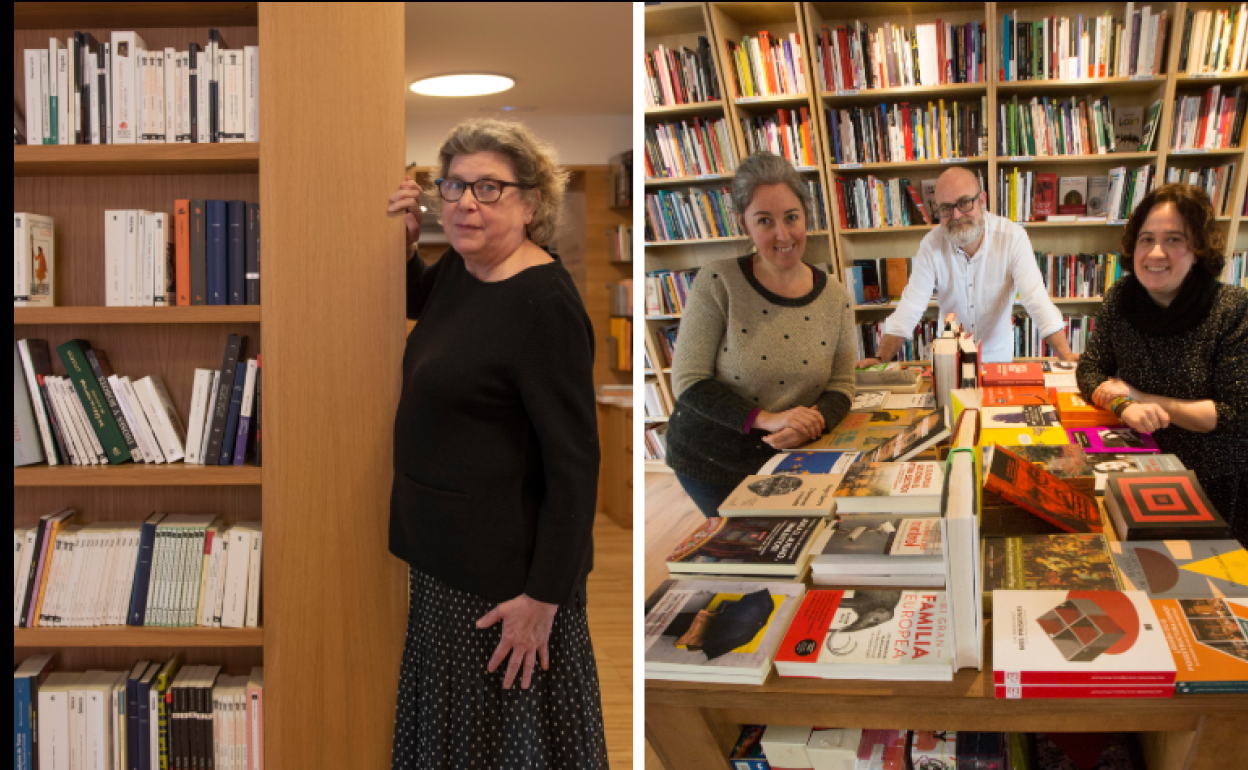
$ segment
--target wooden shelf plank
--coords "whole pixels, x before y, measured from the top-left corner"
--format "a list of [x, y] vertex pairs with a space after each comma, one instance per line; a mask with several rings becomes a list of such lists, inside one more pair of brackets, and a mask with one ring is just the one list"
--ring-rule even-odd
[[1012, 165], [1019, 164], [1055, 164], [1105, 162], [1155, 160], [1157, 152], [1131, 152], [1124, 153], [1068, 155], [1020, 156], [997, 156], [996, 160], [1000, 164]]
[[897, 99], [929, 96], [935, 98], [954, 97], [966, 95], [986, 94], [987, 83], [972, 83], [948, 84], [936, 86], [923, 86], [877, 89], [861, 89], [856, 93], [825, 91], [820, 94], [820, 98], [826, 103], [833, 103], [885, 99]]
[[1049, 92], [1056, 91], [1068, 91], [1074, 89], [1112, 89], [1116, 92], [1131, 91], [1148, 91], [1165, 85], [1167, 75], [1162, 75], [1149, 78], [1116, 77], [1070, 79], [1058, 80], [1037, 80], [998, 82], [996, 88], [998, 93], [1011, 93], [1041, 91]]
[[191, 306], [187, 307], [70, 307], [44, 308], [14, 308], [14, 325], [108, 324], [210, 324], [233, 323], [260, 323], [260, 306]]
[[126, 463], [114, 466], [53, 466], [39, 465], [13, 469], [13, 487], [194, 486], [257, 486], [261, 484], [262, 469], [253, 465], [246, 465], [239, 467], [205, 466], [179, 463], [157, 465]]
[[43, 146], [39, 145], [18, 145], [13, 148], [14, 176], [115, 176], [138, 175], [227, 174], [256, 174], [259, 170], [260, 147], [258, 143], [181, 144]]
[[1236, 148], [1207, 148], [1185, 149], [1173, 149], [1169, 150], [1167, 160], [1177, 158], [1192, 157], [1199, 158], [1205, 156], [1228, 156], [1241, 154], [1244, 151], [1242, 147]]
[[774, 106], [805, 105], [809, 98], [807, 94], [785, 94], [783, 95], [748, 97], [737, 97], [734, 101], [737, 107], [754, 108], [764, 108]]
[[1181, 86], [1200, 85], [1209, 85], [1248, 82], [1248, 71], [1241, 71], [1202, 75], [1176, 75], [1176, 83]]
[[112, 626], [93, 628], [14, 628], [13, 643], [15, 648], [132, 647], [263, 647], [264, 628], [171, 628]]
[[859, 228], [849, 228], [840, 230], [841, 236], [850, 236], [867, 235], [883, 233], [912, 232], [925, 233], [939, 225], [933, 224], [931, 225], [916, 225], [893, 227]]
[[986, 163], [989, 159], [985, 156], [980, 156], [950, 161], [933, 160], [895, 161], [848, 164], [832, 164], [828, 166], [829, 170], [844, 173], [862, 171], [897, 169], [938, 168]]
[[731, 173], [719, 175], [715, 174], [694, 176], [663, 178], [646, 178], [645, 183], [645, 187], [671, 186], [675, 185], [709, 183], [727, 181], [733, 179], [735, 175]]
[[743, 235], [741, 236], [733, 236], [703, 239], [681, 240], [654, 242], [647, 242], [644, 244], [645, 248], [660, 247], [699, 245], [721, 243], [728, 243], [739, 242], [749, 240], [748, 236]]
[[723, 110], [725, 103], [721, 100], [666, 106], [654, 106], [645, 108], [645, 113], [646, 118], [701, 114]]
[[14, 29], [46, 29], [106, 27], [127, 28], [224, 26], [256, 26], [258, 22], [258, 2], [172, 2], [168, 3], [122, 2], [99, 3], [93, 2], [67, 2], [63, 3], [17, 2], [14, 6]]

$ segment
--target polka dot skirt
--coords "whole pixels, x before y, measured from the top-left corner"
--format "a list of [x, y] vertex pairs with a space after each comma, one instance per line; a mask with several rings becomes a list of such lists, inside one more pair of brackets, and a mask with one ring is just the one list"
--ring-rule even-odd
[[491, 675], [485, 669], [503, 634], [501, 622], [487, 629], [476, 629], [475, 622], [494, 608], [496, 602], [452, 588], [416, 570], [410, 570], [410, 607], [406, 645], [401, 665], [392, 762], [394, 770], [455, 768], [459, 770], [604, 769], [608, 767], [605, 745], [597, 671], [588, 631], [586, 608], [578, 599], [557, 610], [549, 642], [550, 670], [535, 669], [529, 690], [520, 689], [520, 673], [509, 691], [502, 688], [508, 659]]

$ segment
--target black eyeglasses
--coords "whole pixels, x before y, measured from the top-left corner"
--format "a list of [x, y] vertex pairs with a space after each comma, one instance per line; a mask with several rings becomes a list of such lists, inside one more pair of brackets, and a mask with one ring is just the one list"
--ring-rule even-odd
[[939, 218], [943, 219], [952, 215], [954, 208], [963, 213], [968, 213], [973, 210], [975, 204], [978, 200], [980, 194], [978, 193], [973, 196], [966, 196], [960, 199], [953, 204], [935, 204], [935, 212]]
[[447, 178], [434, 180], [441, 198], [449, 202], [455, 202], [461, 199], [468, 188], [472, 189], [475, 199], [480, 203], [490, 203], [498, 201], [507, 187], [513, 187], [521, 189], [533, 189], [534, 185], [526, 185], [485, 178], [476, 181], [470, 184], [463, 180], [455, 178]]

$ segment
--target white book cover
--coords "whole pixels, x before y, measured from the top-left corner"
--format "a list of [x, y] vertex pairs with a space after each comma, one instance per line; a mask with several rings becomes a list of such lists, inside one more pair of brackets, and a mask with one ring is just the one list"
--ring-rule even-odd
[[104, 214], [105, 224], [105, 241], [104, 246], [105, 268], [105, 306], [110, 307], [125, 306], [125, 261], [126, 233], [125, 229], [127, 212], [123, 210], [106, 210]]
[[29, 295], [31, 276], [33, 271], [30, 248], [30, 233], [27, 213], [14, 213], [14, 307], [25, 307], [29, 302]]
[[175, 63], [177, 54], [174, 48], [166, 47], [163, 52], [163, 57], [161, 70], [164, 99], [163, 105], [164, 129], [164, 141], [171, 144], [177, 142], [176, 119], [176, 99], [175, 95], [179, 74]]
[[244, 46], [244, 67], [245, 141], [250, 142], [256, 142], [260, 141], [259, 118], [259, 46]]
[[153, 305], [157, 307], [165, 307], [170, 305], [169, 298], [169, 241], [168, 216], [166, 212], [158, 212], [154, 214], [155, 228], [152, 257], [154, 274], [153, 283]]
[[259, 523], [246, 525], [255, 527], [252, 541], [252, 548], [249, 563], [249, 570], [245, 620], [244, 626], [252, 628], [258, 627], [258, 619], [260, 608], [261, 571], [263, 534]]
[[218, 599], [220, 592], [222, 573], [222, 558], [224, 553], [223, 542], [228, 536], [228, 529], [219, 526], [213, 534], [213, 538], [209, 547], [209, 554], [207, 558], [207, 573], [203, 595], [199, 609], [197, 624], [204, 627], [212, 627], [214, 623], [215, 610], [219, 603]]
[[[84, 129], [85, 143], [96, 145], [101, 144], [99, 100], [93, 95], [88, 104], [87, 125]], [[98, 78], [93, 77], [98, 71], [98, 53], [89, 51], [86, 55], [85, 69], [92, 81], [90, 85], [93, 91], [97, 88]]]
[[72, 144], [73, 132], [70, 122], [70, 105], [73, 101], [69, 96], [71, 92], [69, 88], [69, 69], [70, 55], [63, 42], [54, 38], [50, 38], [49, 43], [55, 57], [54, 65], [55, 71], [55, 92], [57, 96], [56, 116], [57, 128], [56, 144], [61, 145]]
[[84, 439], [84, 446], [88, 449], [88, 453], [94, 455], [94, 464], [108, 464], [107, 457], [91, 423], [90, 419], [71, 381], [67, 378], [61, 378], [60, 383], [66, 399], [77, 421], [76, 425], [79, 431], [80, 439]]
[[246, 526], [239, 524], [230, 529], [229, 547], [226, 552], [226, 566], [223, 587], [223, 600], [221, 618], [221, 628], [241, 628], [245, 626], [246, 616], [247, 584], [250, 569], [249, 563], [254, 532]]
[[80, 530], [75, 538], [73, 564], [67, 583], [66, 590], [61, 599], [61, 605], [58, 609], [58, 626], [73, 627], [79, 625], [80, 611], [83, 602], [89, 592], [90, 575], [93, 557], [93, 546], [92, 533], [88, 524]]
[[212, 609], [213, 615], [212, 623], [213, 627], [221, 627], [221, 621], [224, 604], [226, 573], [231, 539], [230, 528], [222, 531], [220, 566], [218, 583]]
[[100, 625], [98, 621], [100, 611], [106, 597], [106, 588], [110, 576], [110, 542], [112, 535], [111, 527], [103, 525], [95, 525], [90, 528], [90, 549], [91, 557], [88, 563], [86, 591], [79, 604], [76, 624], [81, 627], [94, 627]]
[[68, 747], [70, 762], [70, 767], [74, 770], [85, 768], [86, 740], [85, 707], [85, 693], [82, 689], [82, 680], [88, 677], [85, 673], [72, 687], [68, 695], [69, 711], [69, 743]]
[[141, 307], [154, 307], [155, 264], [156, 260], [155, 252], [156, 246], [156, 220], [154, 212], [144, 210], [139, 212], [139, 231], [143, 237], [140, 243], [140, 261], [139, 282], [137, 288], [137, 305]]
[[72, 465], [85, 465], [85, 459], [80, 456], [76, 435], [68, 421], [68, 416], [61, 401], [59, 390], [52, 377], [44, 377], [44, 391], [47, 395], [48, 406], [57, 425], [57, 430], [61, 438], [67, 454], [66, 463]]
[[151, 462], [159, 464], [167, 462], [160, 444], [156, 437], [154, 427], [148, 416], [136, 389], [130, 378], [124, 376], [119, 378], [126, 394], [128, 404], [135, 417], [135, 421], [132, 425], [137, 423], [147, 445], [147, 451], [151, 458]]
[[125, 306], [134, 307], [139, 305], [141, 278], [142, 250], [142, 219], [138, 210], [126, 210], [125, 215], [125, 246], [123, 270], [124, 276]]
[[141, 429], [141, 425], [132, 408], [119, 377], [115, 375], [109, 375], [107, 380], [114, 393], [116, 400], [126, 422], [130, 427], [139, 452], [131, 454], [135, 462], [149, 463], [153, 461], [148, 448], [147, 443]]
[[203, 439], [205, 419], [207, 408], [209, 391], [211, 387], [214, 371], [209, 369], [200, 369], [196, 368], [194, 377], [191, 401], [191, 408], [188, 420], [188, 430], [186, 444], [186, 462], [196, 464], [203, 464], [200, 450]]
[[199, 451], [201, 465], [207, 453], [207, 449], [211, 435], [212, 405], [216, 403], [220, 386], [220, 370], [214, 370], [209, 395], [203, 416], [204, 422], [202, 433], [203, 433]]
[[224, 118], [222, 139], [226, 142], [244, 142], [246, 129], [244, 82], [245, 77], [244, 66], [244, 52], [240, 50], [225, 50], [222, 55], [224, 70], [224, 80], [221, 98], [224, 100]]
[[55, 438], [53, 432], [52, 422], [48, 418], [47, 405], [40, 395], [41, 389], [30, 358], [29, 345], [26, 340], [19, 340], [17, 344], [18, 354], [26, 384], [31, 397], [31, 403], [38, 427], [45, 458], [50, 466], [60, 465], [60, 461], [57, 458]]
[[197, 92], [195, 96], [197, 100], [197, 123], [196, 142], [201, 143], [207, 143], [211, 142], [210, 129], [210, 82], [212, 69], [207, 49], [200, 49], [197, 58]]
[[830, 473], [826, 474], [776, 475], [753, 475], [746, 477], [719, 507], [719, 515], [724, 516], [826, 516], [833, 511], [833, 496], [841, 479], [841, 474]]
[[[145, 406], [150, 404], [156, 411], [155, 419], [159, 424], [157, 435], [159, 443], [167, 461], [172, 462], [184, 458], [185, 432], [183, 424], [174, 407], [162, 380], [158, 375], [150, 375], [137, 382], [136, 386], [142, 386], [141, 398], [148, 398]], [[149, 412], [149, 418], [154, 416]]]
[[181, 143], [187, 143], [191, 142], [190, 125], [190, 102], [192, 98], [190, 91], [189, 66], [189, 51], [177, 52], [175, 59], [175, 82], [174, 87], [175, 117], [175, 141]]
[[69, 693], [83, 674], [79, 673], [55, 672], [47, 677], [39, 688], [38, 701], [37, 745], [38, 749], [38, 767], [42, 770], [77, 770], [71, 766], [69, 753], [70, 733]]
[[139, 51], [146, 48], [146, 43], [133, 31], [111, 32], [111, 77], [112, 97], [111, 102], [112, 138], [114, 144], [135, 144], [138, 140], [139, 82], [138, 78], [137, 55]]
[[54, 219], [49, 216], [28, 213], [24, 215], [26, 219], [30, 238], [29, 253], [29, 269], [26, 307], [55, 307], [56, 264]]

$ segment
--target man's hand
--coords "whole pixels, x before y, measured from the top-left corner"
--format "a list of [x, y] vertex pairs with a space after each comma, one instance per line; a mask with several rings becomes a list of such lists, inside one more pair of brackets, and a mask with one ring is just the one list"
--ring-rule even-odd
[[1155, 404], [1138, 402], [1129, 405], [1121, 412], [1120, 419], [1128, 426], [1141, 433], [1151, 433], [1166, 427], [1170, 424], [1169, 414], [1160, 406]]
[[548, 641], [558, 605], [540, 602], [522, 594], [516, 598], [500, 604], [476, 622], [477, 629], [489, 628], [501, 620], [503, 624], [502, 638], [487, 666], [487, 671], [492, 674], [510, 653], [510, 658], [504, 680], [504, 689], [510, 689], [518, 672], [523, 668], [521, 687], [528, 690], [535, 664], [540, 659], [542, 670], [549, 670]]
[[855, 368], [860, 369], [866, 368], [866, 367], [880, 364], [882, 361], [878, 358], [865, 358], [855, 363]]
[[421, 211], [419, 202], [420, 188], [415, 181], [405, 179], [400, 185], [398, 190], [390, 196], [389, 201], [388, 213], [396, 216], [403, 213], [406, 230], [406, 242], [409, 247], [418, 241], [421, 230]]
[[759, 412], [755, 419], [754, 426], [770, 433], [776, 433], [788, 428], [795, 430], [808, 440], [812, 440], [821, 435], [825, 428], [824, 418], [820, 412], [814, 408], [799, 406], [780, 413], [774, 413], [763, 410]]

